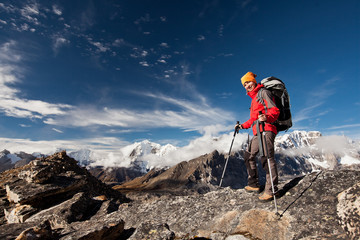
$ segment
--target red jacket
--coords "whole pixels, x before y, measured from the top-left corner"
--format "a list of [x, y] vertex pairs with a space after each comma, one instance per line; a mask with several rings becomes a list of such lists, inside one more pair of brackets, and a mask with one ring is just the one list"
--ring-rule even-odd
[[[262, 90], [262, 96], [267, 107], [267, 111], [265, 111], [265, 109], [263, 105], [257, 101], [257, 97], [256, 97], [259, 90], [259, 89], [265, 87], [261, 84], [258, 84], [254, 90], [250, 92], [247, 93], [252, 99], [250, 111], [250, 119], [242, 124], [241, 123], [242, 128], [247, 129], [251, 127], [252, 126], [253, 134], [256, 135], [257, 133], [256, 128], [256, 124], [253, 125], [253, 124], [257, 119], [258, 121], [259, 111], [263, 111], [261, 112], [266, 115], [267, 120], [265, 124], [265, 131], [271, 131], [277, 134], [277, 130], [275, 126], [270, 123], [272, 123], [276, 121], [280, 113], [279, 109], [275, 105], [273, 96], [271, 95], [270, 91], [266, 90]], [[260, 127], [260, 131], [263, 131], [262, 127]]]

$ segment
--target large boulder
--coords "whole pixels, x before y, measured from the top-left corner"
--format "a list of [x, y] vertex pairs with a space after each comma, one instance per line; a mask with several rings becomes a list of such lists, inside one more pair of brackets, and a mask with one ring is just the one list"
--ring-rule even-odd
[[[0, 239], [10, 237], [7, 228], [13, 229], [12, 234], [18, 235], [22, 232], [22, 236], [38, 234], [53, 234], [58, 233], [62, 229], [78, 228], [84, 231], [82, 236], [104, 236], [117, 235], [121, 233], [123, 228], [123, 223], [121, 218], [113, 219], [107, 217], [110, 213], [116, 211], [119, 204], [130, 201], [125, 196], [109, 187], [93, 176], [84, 168], [79, 167], [76, 161], [66, 155], [66, 152], [60, 152], [51, 156], [34, 160], [28, 164], [21, 167], [5, 171], [0, 174], [0, 202], [1, 206], [4, 210], [2, 215], [0, 215], [2, 225], [0, 227]], [[92, 231], [90, 227], [85, 231], [85, 226], [80, 226], [82, 221], [93, 224], [99, 219], [91, 218], [94, 216], [101, 216], [103, 221], [103, 227], [99, 226]], [[42, 227], [38, 223], [47, 223], [46, 228]], [[66, 233], [62, 230], [63, 234], [67, 235], [71, 233]]]

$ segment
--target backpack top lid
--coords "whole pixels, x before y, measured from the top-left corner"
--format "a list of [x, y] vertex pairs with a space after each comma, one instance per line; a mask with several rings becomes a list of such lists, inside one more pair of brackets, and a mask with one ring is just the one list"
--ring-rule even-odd
[[282, 89], [280, 90], [286, 89], [285, 85], [283, 81], [275, 77], [271, 76], [272, 77], [263, 78], [265, 79], [261, 80], [261, 84], [263, 84], [265, 88], [267, 88]]

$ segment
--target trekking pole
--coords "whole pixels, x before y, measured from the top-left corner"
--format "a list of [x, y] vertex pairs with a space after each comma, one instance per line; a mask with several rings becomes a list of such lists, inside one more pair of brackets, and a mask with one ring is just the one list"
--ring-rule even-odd
[[[231, 144], [228, 156], [227, 157], [224, 168], [220, 182], [219, 187], [220, 188], [222, 184], [223, 179], [227, 166], [229, 158], [233, 144], [236, 134], [236, 132], [237, 134], [239, 130], [237, 127], [234, 132], [233, 138]], [[239, 124], [239, 121], [237, 121], [237, 124]]]
[[[265, 143], [263, 146], [265, 151], [264, 152], [267, 159], [267, 163], [268, 165], [270, 178], [271, 182], [272, 190], [274, 201], [275, 208], [276, 214], [277, 215], [279, 215], [277, 205], [275, 193], [274, 183], [273, 182], [272, 173], [270, 165], [270, 160], [267, 147], [266, 141], [265, 137], [263, 140], [263, 132], [259, 131], [261, 140], [262, 141], [258, 140], [260, 141], [259, 145], [262, 144], [262, 143], [264, 139]], [[265, 128], [265, 124], [266, 123], [262, 122], [261, 123], [264, 132]], [[263, 112], [259, 111], [259, 115], [263, 114], [261, 113]], [[258, 119], [258, 123], [259, 125], [259, 121]], [[263, 156], [262, 154], [261, 156]]]

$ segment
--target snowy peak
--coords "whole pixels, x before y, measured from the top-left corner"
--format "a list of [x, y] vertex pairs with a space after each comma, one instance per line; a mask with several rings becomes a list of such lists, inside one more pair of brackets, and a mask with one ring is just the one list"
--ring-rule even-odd
[[26, 164], [35, 159], [36, 157], [31, 154], [23, 153], [25, 152], [15, 153], [11, 153], [7, 150], [6, 149], [0, 152], [0, 171], [3, 171], [9, 169], [13, 167], [18, 167]]
[[285, 149], [290, 149], [306, 147], [310, 147], [314, 145], [316, 141], [316, 140], [322, 136], [320, 132], [316, 131], [308, 131], [310, 132], [302, 131], [296, 131], [276, 137], [275, 144], [275, 148], [278, 149], [280, 148]]
[[77, 151], [70, 152], [69, 156], [77, 160], [81, 166], [87, 166], [120, 167], [129, 167], [145, 173], [152, 166], [149, 166], [149, 162], [143, 159], [146, 156], [157, 156], [162, 157], [177, 149], [174, 145], [168, 144], [163, 146], [159, 144], [151, 142], [149, 140], [145, 140], [141, 142], [136, 142], [120, 149], [116, 152], [108, 153], [110, 152], [97, 152], [93, 150], [89, 149], [81, 149]]
[[86, 166], [88, 166], [90, 164], [90, 160], [92, 155], [92, 151], [89, 149], [80, 149], [80, 150], [69, 153], [69, 156], [75, 159], [79, 162], [79, 165]]
[[169, 144], [162, 146], [159, 144], [151, 142], [149, 140], [145, 140], [141, 142], [135, 142], [135, 143], [125, 147], [120, 150], [123, 152], [124, 156], [127, 156], [133, 159], [136, 159], [142, 156], [144, 156], [150, 154], [161, 156], [168, 154], [168, 153], [177, 149], [176, 147], [170, 144]]

